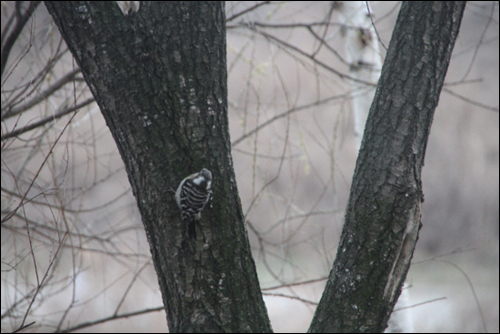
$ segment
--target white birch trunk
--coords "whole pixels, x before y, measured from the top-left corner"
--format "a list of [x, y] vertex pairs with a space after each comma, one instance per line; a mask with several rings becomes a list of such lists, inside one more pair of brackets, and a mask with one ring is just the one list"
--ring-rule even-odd
[[363, 135], [367, 116], [373, 99], [377, 83], [380, 76], [382, 65], [378, 41], [367, 7], [367, 2], [361, 1], [338, 1], [334, 4], [340, 20], [344, 25], [341, 31], [345, 40], [346, 52], [346, 58], [350, 65], [350, 75], [355, 78], [373, 84], [373, 86], [354, 82], [351, 83], [352, 91], [352, 107], [354, 123], [354, 131], [357, 141], [357, 148], [359, 149]]

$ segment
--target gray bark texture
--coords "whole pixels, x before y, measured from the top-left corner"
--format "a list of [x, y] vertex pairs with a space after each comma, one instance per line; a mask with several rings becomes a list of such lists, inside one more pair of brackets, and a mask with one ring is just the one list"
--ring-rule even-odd
[[[271, 327], [260, 289], [246, 231], [232, 163], [227, 114], [226, 41], [224, 6], [221, 2], [143, 2], [139, 11], [125, 16], [114, 2], [48, 2], [46, 5], [82, 71], [108, 125], [123, 159], [147, 235], [171, 332], [271, 332]], [[421, 225], [420, 210], [422, 199], [421, 174], [429, 132], [466, 2], [403, 2], [368, 119], [357, 163], [343, 230], [335, 262], [309, 332], [383, 332], [406, 277]], [[204, 210], [201, 221], [196, 225], [196, 239], [187, 238], [172, 192], [183, 178], [206, 167], [213, 173], [213, 197]]]
[[423, 200], [421, 175], [429, 132], [465, 7], [465, 2], [403, 2], [393, 33], [378, 85], [368, 118], [353, 178], [343, 230], [336, 257], [326, 287], [308, 332], [383, 332], [400, 293], [408, 271], [421, 224], [421, 204]]
[[[115, 2], [49, 2], [45, 3], [82, 71], [120, 151], [144, 224], [166, 311], [170, 332], [271, 332], [271, 327], [261, 293], [246, 231], [232, 163], [227, 113], [227, 88], [226, 43], [224, 2], [143, 2], [139, 11], [124, 15]], [[182, 179], [204, 168], [210, 169], [213, 176], [213, 198], [205, 207], [201, 221], [196, 224], [196, 239], [188, 238], [172, 193], [169, 188], [175, 189]]]

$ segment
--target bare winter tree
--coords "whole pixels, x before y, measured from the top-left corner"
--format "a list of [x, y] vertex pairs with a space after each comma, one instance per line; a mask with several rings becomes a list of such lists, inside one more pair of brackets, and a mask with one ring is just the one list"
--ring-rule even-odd
[[[8, 207], [2, 202], [2, 223], [13, 234], [26, 230], [30, 241], [19, 257], [28, 256], [37, 265], [36, 245], [52, 245], [50, 260], [30, 290], [3, 314], [9, 319], [19, 319], [18, 304], [27, 303], [29, 310], [41, 297], [43, 288], [55, 283], [52, 274], [68, 248], [74, 259], [80, 251], [101, 252], [132, 269], [131, 287], [149, 265], [150, 255], [130, 252], [125, 230], [143, 231], [140, 227], [112, 228], [113, 235], [95, 233], [108, 223], [107, 211], [97, 223], [72, 226], [77, 216], [85, 213], [65, 195], [51, 190], [41, 180], [52, 180], [55, 190], [66, 176], [79, 171], [68, 162], [70, 154], [48, 175], [43, 173], [44, 166], [57, 166], [51, 157], [59, 142], [73, 143], [79, 140], [74, 124], [92, 116], [92, 111], [73, 113], [96, 101], [119, 151], [140, 213], [171, 332], [272, 332], [260, 285], [246, 227], [255, 236], [264, 257], [263, 263], [272, 277], [286, 286], [286, 281], [269, 258], [276, 255], [265, 249], [275, 243], [266, 233], [279, 227], [285, 231], [288, 220], [326, 213], [314, 207], [305, 214], [288, 204], [286, 217], [264, 229], [248, 215], [279, 177], [267, 176], [261, 189], [257, 191], [252, 178], [252, 199], [244, 213], [236, 181], [232, 156], [235, 147], [245, 155], [244, 141], [257, 139], [262, 129], [281, 119], [286, 120], [281, 132], [283, 147], [277, 175], [293, 151], [289, 139], [293, 113], [347, 97], [341, 94], [301, 107], [295, 107], [284, 83], [286, 74], [277, 72], [288, 106], [287, 111], [263, 121], [259, 119], [261, 106], [258, 102], [255, 125], [246, 111], [251, 107], [233, 104], [233, 110], [246, 110], [241, 120], [245, 131], [231, 143], [228, 115], [227, 72], [232, 70], [234, 63], [226, 64], [226, 28], [239, 29], [252, 40], [258, 35], [293, 57], [305, 57], [321, 68], [362, 90], [376, 85], [370, 80], [340, 73], [316, 56], [327, 44], [334, 4], [324, 21], [302, 26], [320, 41], [318, 49], [309, 55], [267, 30], [285, 28], [260, 23], [234, 22], [247, 13], [268, 6], [269, 2], [258, 3], [226, 17], [224, 4], [217, 2], [141, 2], [121, 10], [115, 2], [44, 2], [75, 60], [66, 76], [41, 89], [43, 83], [67, 52], [63, 42], [54, 43], [56, 52], [40, 75], [25, 86], [34, 96], [20, 100], [19, 87], [10, 89], [8, 104], [2, 103], [2, 131], [3, 149], [19, 150], [19, 141], [11, 141], [35, 129], [57, 129], [61, 133], [53, 137], [30, 138], [28, 147], [42, 153], [43, 163], [29, 182], [11, 182], [13, 187], [1, 191], [9, 196]], [[418, 237], [423, 197], [421, 174], [431, 125], [462, 19], [465, 2], [404, 2], [399, 13], [370, 112], [354, 175], [343, 229], [335, 260], [309, 330], [313, 332], [381, 332], [385, 329], [407, 274]], [[180, 180], [202, 168], [208, 168], [213, 174], [212, 197], [206, 206], [193, 239], [187, 235], [173, 193]], [[8, 41], [21, 31], [39, 4], [17, 4], [12, 21], [2, 31], [2, 75], [11, 76], [16, 68], [9, 63]], [[79, 305], [77, 278], [86, 274], [83, 260], [71, 268], [64, 284], [75, 284], [69, 305], [54, 327], [55, 331], [71, 331], [97, 323], [92, 321], [67, 328], [67, 314]], [[50, 105], [46, 116], [35, 122], [23, 120], [32, 107], [56, 97], [59, 105]], [[53, 215], [54, 225], [29, 220], [25, 209], [37, 205]], [[139, 312], [125, 313], [119, 309], [129, 294], [127, 289], [112, 315], [102, 321], [161, 310], [150, 306]], [[27, 310], [12, 327], [20, 329], [30, 325]], [[94, 98], [75, 93], [85, 80]], [[289, 234], [283, 233], [283, 243], [288, 243], [299, 234], [299, 227]], [[55, 120], [70, 114], [71, 118], [62, 129], [57, 128]], [[248, 59], [251, 76], [255, 76], [260, 65]], [[249, 80], [244, 94], [253, 94], [259, 89]], [[103, 143], [102, 136], [91, 134], [92, 142], [96, 147]], [[21, 173], [11, 172], [11, 180], [23, 180]], [[110, 179], [94, 176], [95, 185]], [[261, 157], [254, 144], [251, 158]], [[323, 36], [317, 35], [315, 27], [325, 27]], [[69, 84], [73, 86], [62, 95], [60, 88]], [[105, 164], [100, 156], [91, 160], [98, 164]], [[125, 204], [120, 209], [125, 217], [128, 212]], [[106, 202], [95, 210], [109, 209]], [[114, 194], [107, 197], [120, 199], [122, 195]], [[124, 241], [123, 247], [110, 239]], [[234, 58], [244, 59], [243, 51]], [[156, 285], [145, 283], [153, 291]]]

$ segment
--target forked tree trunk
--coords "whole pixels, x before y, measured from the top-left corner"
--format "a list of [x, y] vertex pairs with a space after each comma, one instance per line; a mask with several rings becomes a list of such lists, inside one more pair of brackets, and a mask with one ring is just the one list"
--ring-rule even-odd
[[[46, 2], [47, 7], [77, 61], [114, 137], [125, 165], [147, 234], [171, 332], [270, 332], [271, 328], [261, 293], [249, 245], [232, 165], [227, 115], [225, 22], [223, 4], [202, 2], [143, 2], [139, 12], [124, 17], [115, 2]], [[404, 2], [393, 35], [382, 74], [369, 117], [354, 176], [345, 225], [332, 272], [310, 328], [311, 332], [345, 331], [352, 332], [380, 332], [384, 329], [406, 275], [418, 234], [422, 196], [420, 177], [430, 126], [465, 6], [463, 2]], [[182, 178], [203, 168], [211, 169], [213, 176], [213, 198], [205, 210], [194, 240], [186, 240], [178, 209], [168, 188], [175, 188]]]

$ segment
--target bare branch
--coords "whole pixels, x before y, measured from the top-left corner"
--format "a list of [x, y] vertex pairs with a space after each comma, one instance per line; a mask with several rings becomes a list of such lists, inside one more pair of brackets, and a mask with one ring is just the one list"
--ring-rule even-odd
[[226, 19], [226, 22], [229, 22], [247, 13], [260, 7], [271, 3], [271, 1], [263, 1], [265, 2], [258, 3], [253, 6], [246, 9], [241, 12], [237, 13], [230, 17]]
[[68, 114], [72, 112], [78, 112], [78, 110], [94, 102], [95, 100], [94, 98], [90, 98], [72, 107], [58, 112], [52, 116], [47, 117], [41, 120], [31, 124], [25, 126], [16, 130], [14, 130], [1, 136], [1, 141], [14, 137], [44, 125], [59, 118]]
[[298, 297], [294, 296], [284, 295], [286, 294], [274, 293], [268, 293], [264, 292], [263, 295], [270, 296], [278, 297], [282, 297], [297, 300], [303, 302], [307, 304], [314, 305], [318, 305], [318, 303]]
[[44, 100], [60, 89], [63, 86], [68, 83], [72, 82], [76, 75], [82, 71], [78, 68], [66, 74], [61, 78], [54, 83], [49, 87], [29, 101], [21, 106], [15, 107], [11, 109], [8, 113], [8, 117], [11, 117], [27, 110]]
[[[0, 72], [2, 77], [12, 48], [15, 42], [18, 38], [25, 25], [41, 1], [34, 1], [30, 3], [28, 9], [23, 13], [21, 13], [20, 5], [16, 7], [16, 23], [13, 29], [9, 35], [5, 38], [5, 42], [2, 40], [1, 59], [1, 63]], [[16, 2], [19, 4], [22, 2]]]
[[334, 96], [305, 105], [297, 107], [292, 108], [288, 110], [273, 117], [267, 121], [259, 125], [255, 128], [239, 138], [232, 142], [232, 145], [235, 146], [245, 139], [252, 135], [263, 128], [271, 124], [275, 121], [288, 115], [295, 112], [305, 110], [309, 108], [321, 105], [335, 100], [349, 98], [350, 94], [347, 93], [335, 96]]
[[62, 333], [74, 332], [74, 331], [89, 327], [94, 326], [98, 324], [107, 322], [112, 320], [116, 320], [135, 316], [149, 313], [161, 311], [166, 308], [163, 306], [154, 308], [146, 309], [138, 311], [126, 313], [118, 315], [115, 315], [93, 321], [82, 323], [76, 326], [67, 328], [60, 331]]

